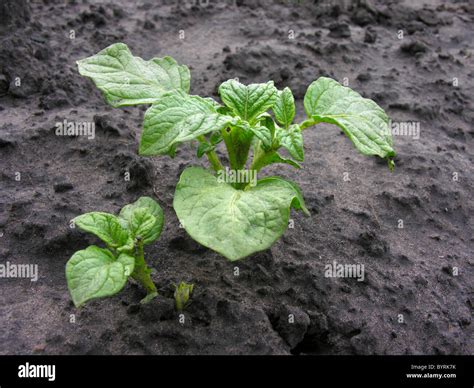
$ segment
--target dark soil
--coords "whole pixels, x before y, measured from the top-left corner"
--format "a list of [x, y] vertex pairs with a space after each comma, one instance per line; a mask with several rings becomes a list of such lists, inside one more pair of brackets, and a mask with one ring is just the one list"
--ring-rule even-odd
[[[47, 0], [31, 2], [8, 0], [0, 4], [0, 151], [1, 155], [0, 222], [0, 262], [39, 264], [39, 280], [0, 278], [0, 354], [473, 354], [473, 214], [473, 106], [474, 85], [473, 46], [474, 6], [472, 1], [261, 1], [175, 1], [73, 1]], [[195, 243], [180, 227], [172, 206], [173, 193], [181, 171], [187, 166], [207, 163], [194, 157], [196, 150], [190, 145], [181, 146], [176, 157], [139, 158], [137, 148], [144, 108], [111, 109], [90, 81], [79, 76], [75, 62], [115, 42], [126, 42], [134, 54], [147, 59], [168, 54], [192, 68], [192, 93], [216, 97], [219, 83], [235, 76], [245, 83], [274, 80], [279, 89], [289, 85], [297, 98], [298, 120], [303, 119], [302, 100], [307, 86], [321, 75], [333, 77], [379, 103], [395, 121], [419, 121], [421, 137], [395, 136], [396, 170], [391, 174], [383, 161], [359, 155], [338, 128], [324, 123], [305, 132], [306, 163], [301, 171], [280, 165], [267, 170], [300, 183], [312, 216], [293, 213], [294, 226], [271, 249], [234, 264]], [[161, 296], [141, 307], [142, 289], [131, 283], [116, 297], [91, 302], [79, 310], [72, 306], [64, 275], [65, 263], [74, 252], [98, 241], [69, 226], [71, 218], [88, 211], [114, 211], [144, 195], [156, 196], [166, 215], [164, 234], [146, 250]], [[195, 292], [182, 325], [174, 309], [171, 284], [183, 280], [195, 283]], [[96, 122], [96, 138], [55, 136], [55, 123], [63, 121]], [[365, 280], [325, 277], [325, 265], [334, 261], [343, 264], [365, 264]], [[132, 180], [123, 179], [128, 170]]]

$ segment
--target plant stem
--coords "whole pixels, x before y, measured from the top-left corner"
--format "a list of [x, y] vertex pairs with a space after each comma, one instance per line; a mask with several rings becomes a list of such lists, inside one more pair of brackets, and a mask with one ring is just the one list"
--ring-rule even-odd
[[222, 129], [221, 132], [224, 142], [226, 146], [229, 158], [230, 166], [231, 169], [236, 169], [237, 162], [236, 158], [236, 154], [232, 144], [231, 137], [229, 133], [228, 133], [226, 129]]
[[311, 126], [318, 124], [319, 122], [314, 119], [310, 118], [311, 119], [308, 119], [299, 124], [301, 130], [303, 130]]
[[220, 161], [218, 156], [215, 151], [209, 151], [211, 152], [207, 152], [206, 155], [211, 165], [216, 172], [225, 169]]
[[261, 164], [262, 159], [265, 157], [266, 153], [260, 146], [261, 142], [259, 139], [255, 145], [253, 158], [251, 163], [250, 170], [254, 170], [258, 173], [262, 167]]
[[[206, 152], [206, 155], [212, 167], [216, 172], [224, 169], [224, 168], [217, 154], [213, 149], [212, 151]], [[198, 140], [202, 142], [207, 142], [206, 138], [202, 135], [198, 137]]]
[[131, 277], [141, 284], [147, 292], [147, 295], [142, 301], [143, 304], [158, 295], [157, 289], [150, 276], [151, 270], [146, 264], [144, 258], [144, 248], [143, 243], [141, 240], [137, 245], [137, 252], [135, 258], [135, 267]]

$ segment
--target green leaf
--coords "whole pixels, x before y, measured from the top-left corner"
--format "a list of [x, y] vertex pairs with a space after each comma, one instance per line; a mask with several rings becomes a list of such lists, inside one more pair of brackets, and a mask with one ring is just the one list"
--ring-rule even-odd
[[270, 151], [272, 152], [266, 152], [263, 156], [259, 158], [258, 163], [259, 164], [252, 166], [258, 171], [264, 167], [273, 164], [278, 163], [291, 165], [293, 167], [299, 169], [301, 168], [301, 165], [291, 159], [289, 159], [282, 157], [279, 153], [275, 151]]
[[133, 240], [127, 229], [122, 226], [118, 218], [112, 214], [101, 212], [90, 212], [79, 216], [73, 219], [74, 224], [83, 230], [92, 233], [98, 237], [110, 247], [121, 251], [125, 251], [133, 249]]
[[174, 294], [176, 310], [181, 311], [188, 305], [190, 297], [192, 293], [194, 288], [194, 284], [189, 284], [182, 281], [177, 285], [174, 285], [175, 289]]
[[294, 124], [287, 128], [288, 129], [277, 128], [276, 135], [277, 140], [280, 145], [287, 149], [290, 154], [295, 160], [300, 161], [304, 161], [304, 155], [303, 138], [301, 130], [298, 124]]
[[260, 115], [258, 119], [258, 123], [268, 128], [270, 131], [272, 135], [272, 137], [274, 137], [276, 130], [276, 125], [272, 117], [272, 116], [267, 113], [263, 113], [265, 114]]
[[223, 139], [222, 135], [220, 131], [216, 131], [211, 134], [210, 139], [209, 139], [212, 145], [216, 145], [223, 141]]
[[154, 216], [163, 223], [164, 215], [163, 217], [163, 212], [159, 204], [152, 198], [147, 196], [141, 197], [133, 203], [127, 205], [122, 208], [119, 214], [119, 217], [127, 219], [134, 209], [141, 208], [145, 208], [148, 212]]
[[106, 48], [93, 56], [77, 61], [79, 73], [91, 79], [103, 93], [107, 102], [114, 107], [142, 104], [150, 104], [156, 102], [164, 92], [177, 89], [188, 92], [190, 87], [190, 71], [185, 65], [178, 65], [174, 59], [168, 56], [161, 58], [156, 58], [146, 61], [138, 57], [134, 57], [126, 45], [122, 43], [116, 43]]
[[248, 121], [252, 125], [257, 116], [265, 112], [269, 109], [273, 107], [277, 98], [277, 91], [272, 80], [264, 84], [256, 84], [244, 85], [232, 79], [221, 84], [219, 88], [219, 94], [224, 103], [234, 111], [239, 116], [244, 120]]
[[217, 113], [215, 106], [209, 101], [198, 96], [191, 96], [184, 93], [184, 92], [166, 92], [161, 96], [160, 101], [151, 106], [145, 114], [144, 121], [144, 127], [139, 148], [139, 153], [146, 156], [167, 154], [172, 155], [176, 146], [182, 142], [195, 139], [199, 136], [227, 127], [234, 119], [231, 117]]
[[[250, 148], [254, 134], [249, 128], [249, 127], [245, 122], [245, 125], [232, 125], [230, 131], [224, 135], [224, 139], [229, 155], [229, 159], [232, 169], [239, 170], [245, 167], [247, 161]], [[239, 120], [239, 124], [243, 124], [242, 121]]]
[[218, 252], [232, 261], [241, 259], [253, 253], [267, 249], [283, 234], [287, 227], [291, 207], [305, 209], [304, 204], [300, 191], [295, 189], [292, 183], [279, 178], [264, 178], [253, 187], [248, 186], [245, 190], [237, 190], [229, 184], [218, 182], [217, 178], [204, 169], [196, 167], [191, 167], [184, 170], [176, 189], [173, 205], [179, 219], [190, 236], [201, 244]]
[[123, 253], [116, 259], [110, 251], [106, 249], [102, 249], [96, 246], [91, 246], [86, 249], [76, 252], [66, 264], [66, 275], [68, 287], [74, 303], [77, 308], [89, 300], [113, 295], [119, 292], [125, 286], [128, 277], [133, 273], [135, 261], [133, 257]]
[[289, 127], [293, 120], [295, 115], [295, 104], [293, 95], [290, 89], [287, 87], [282, 91], [278, 91], [278, 97], [274, 106], [273, 109], [277, 122], [287, 128]]
[[217, 108], [217, 112], [224, 115], [235, 116], [235, 115], [234, 111], [230, 108], [226, 106], [221, 106]]
[[341, 85], [333, 79], [322, 77], [310, 85], [304, 98], [304, 107], [308, 116], [318, 122], [326, 122], [339, 126], [350, 139], [358, 150], [365, 155], [376, 155], [383, 158], [390, 158], [395, 156], [389, 124], [389, 119], [385, 112], [374, 101], [362, 97], [355, 91]]
[[301, 189], [300, 188], [296, 183], [290, 180], [287, 180], [277, 176], [273, 177], [263, 178], [260, 182], [267, 180], [277, 180], [287, 185], [291, 186], [295, 193], [295, 196], [291, 205], [291, 207], [295, 209], [296, 210], [301, 210], [306, 216], [310, 216], [310, 213], [305, 204]]
[[153, 243], [160, 235], [163, 227], [164, 219], [163, 211], [156, 201], [149, 197], [140, 197], [138, 200], [131, 204], [124, 206], [120, 212], [119, 217], [125, 227], [130, 231], [132, 238], [140, 236], [145, 244]]
[[200, 158], [205, 154], [214, 150], [215, 148], [215, 146], [210, 144], [206, 142], [201, 142], [198, 147], [197, 150], [197, 154], [198, 158]]
[[249, 131], [255, 135], [262, 143], [262, 145], [265, 150], [269, 150], [270, 149], [272, 145], [273, 137], [271, 130], [265, 126], [264, 125], [256, 124], [252, 126], [245, 122], [241, 124], [242, 129], [243, 127], [247, 131]]
[[152, 215], [144, 208], [139, 208], [134, 210], [131, 217], [128, 222], [130, 231], [133, 237], [142, 239], [145, 244], [151, 243], [158, 238], [161, 232], [161, 227], [158, 223], [156, 218]]

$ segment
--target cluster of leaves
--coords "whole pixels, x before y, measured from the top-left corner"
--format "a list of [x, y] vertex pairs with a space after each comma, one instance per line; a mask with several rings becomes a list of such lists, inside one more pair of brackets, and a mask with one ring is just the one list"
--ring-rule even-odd
[[193, 291], [194, 287], [194, 284], [190, 284], [182, 281], [177, 285], [174, 285], [175, 291], [174, 290], [175, 306], [177, 311], [181, 311], [190, 303], [189, 300]]
[[92, 212], [81, 215], [73, 219], [73, 223], [80, 228], [97, 236], [106, 244], [107, 248], [100, 248], [94, 245], [82, 250], [78, 251], [71, 257], [66, 266], [66, 276], [68, 285], [74, 304], [78, 307], [90, 300], [117, 294], [125, 285], [129, 276], [140, 283], [148, 293], [143, 302], [148, 301], [157, 295], [157, 290], [150, 276], [150, 270], [144, 261], [144, 245], [149, 244], [158, 239], [162, 231], [164, 218], [162, 210], [158, 203], [149, 197], [141, 197], [137, 201], [122, 208], [118, 216], [103, 212]]
[[[195, 140], [199, 142], [197, 157], [207, 156], [214, 172], [196, 167], [184, 169], [177, 186], [173, 205], [179, 219], [186, 230], [196, 241], [220, 253], [231, 260], [237, 260], [270, 247], [286, 230], [291, 208], [299, 209], [308, 214], [300, 189], [295, 183], [278, 177], [262, 178], [253, 188], [243, 182], [230, 184], [219, 182], [214, 174], [224, 169], [215, 149], [221, 143], [225, 143], [231, 170], [251, 169], [259, 172], [262, 168], [275, 163], [284, 163], [299, 169], [304, 159], [303, 130], [321, 122], [334, 124], [341, 128], [361, 153], [386, 158], [392, 170], [394, 155], [388, 117], [377, 104], [330, 78], [321, 77], [309, 86], [304, 98], [304, 104], [307, 120], [294, 124], [295, 110], [294, 97], [289, 87], [279, 91], [271, 80], [267, 83], [244, 85], [232, 79], [220, 84], [219, 93], [223, 105], [212, 99], [189, 94], [190, 74], [187, 66], [179, 65], [171, 57], [155, 58], [148, 61], [133, 56], [126, 45], [117, 43], [88, 58], [78, 61], [80, 74], [91, 78], [103, 93], [108, 103], [115, 107], [143, 104], [152, 104], [145, 114], [139, 153], [146, 156], [167, 155], [173, 157], [180, 143]], [[289, 157], [281, 155], [280, 149], [285, 149]]]

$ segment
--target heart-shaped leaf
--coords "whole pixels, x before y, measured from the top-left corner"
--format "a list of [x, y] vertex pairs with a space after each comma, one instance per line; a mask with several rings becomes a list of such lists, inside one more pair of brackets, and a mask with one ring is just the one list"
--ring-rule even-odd
[[282, 125], [286, 128], [288, 128], [292, 122], [295, 115], [295, 104], [293, 95], [290, 89], [287, 87], [281, 91], [278, 92], [278, 97], [273, 108], [276, 120]]
[[287, 149], [290, 154], [295, 160], [300, 161], [304, 161], [304, 156], [303, 137], [300, 128], [298, 124], [294, 124], [286, 129], [278, 128], [276, 132], [276, 138], [280, 145]]
[[331, 78], [321, 77], [309, 86], [304, 98], [304, 105], [307, 115], [316, 122], [325, 122], [338, 125], [351, 140], [356, 148], [364, 155], [376, 155], [383, 158], [390, 158], [396, 155], [392, 145], [392, 139], [390, 130], [388, 125], [389, 119], [385, 112], [374, 101], [364, 98], [359, 94], [351, 89], [343, 86]]
[[163, 92], [179, 89], [187, 93], [190, 87], [190, 71], [185, 65], [178, 65], [174, 59], [168, 56], [163, 58], [156, 58], [146, 61], [138, 57], [134, 57], [126, 45], [122, 43], [116, 43], [104, 49], [95, 55], [81, 60], [77, 62], [80, 74], [92, 79], [96, 86], [102, 91], [107, 102], [114, 107], [142, 104], [149, 104], [158, 101]]
[[278, 90], [275, 87], [273, 81], [266, 82], [268, 83], [244, 85], [235, 80], [231, 79], [221, 84], [219, 88], [219, 93], [222, 101], [244, 120], [248, 121], [252, 125], [257, 116], [265, 112], [273, 106], [277, 98], [277, 94]]
[[123, 252], [116, 259], [109, 250], [100, 248], [96, 246], [91, 246], [84, 250], [81, 250], [75, 253], [68, 262], [66, 266], [66, 273], [67, 283], [74, 303], [77, 308], [89, 300], [113, 295], [120, 291], [124, 286], [128, 278], [132, 273], [134, 269], [135, 259]]
[[81, 228], [83, 230], [92, 233], [98, 237], [110, 247], [122, 251], [127, 251], [133, 249], [133, 240], [126, 228], [124, 228], [117, 217], [111, 214], [102, 212], [90, 212], [79, 216], [73, 219], [74, 224]]
[[149, 197], [140, 197], [138, 200], [131, 204], [124, 206], [120, 212], [119, 217], [123, 226], [127, 228], [130, 232], [133, 239], [140, 236], [145, 244], [148, 244], [156, 240], [160, 235], [163, 227], [164, 219], [163, 211], [156, 201]]
[[160, 101], [151, 106], [145, 114], [144, 121], [144, 126], [139, 148], [139, 153], [144, 156], [161, 155], [168, 154], [173, 156], [176, 146], [180, 143], [195, 139], [200, 136], [213, 131], [219, 131], [224, 128], [233, 121], [232, 117], [223, 115], [217, 112], [214, 103], [208, 99], [205, 99], [198, 96], [190, 96], [183, 92], [174, 91], [165, 93], [161, 96]]
[[248, 187], [244, 190], [238, 190], [225, 183], [221, 183], [211, 174], [206, 170], [196, 167], [191, 167], [184, 170], [176, 189], [173, 205], [178, 217], [185, 229], [191, 237], [203, 245], [216, 251], [232, 261], [238, 260], [256, 252], [268, 249], [283, 233], [287, 228], [291, 207], [302, 210], [308, 214], [300, 191], [295, 184], [276, 177], [262, 179], [253, 187]]
[[266, 149], [270, 149], [272, 145], [273, 135], [270, 129], [263, 125], [257, 124], [256, 124], [252, 126], [247, 123], [248, 122], [245, 122], [241, 123], [240, 128], [242, 128], [246, 131], [250, 131], [252, 133], [262, 142], [262, 146]]

